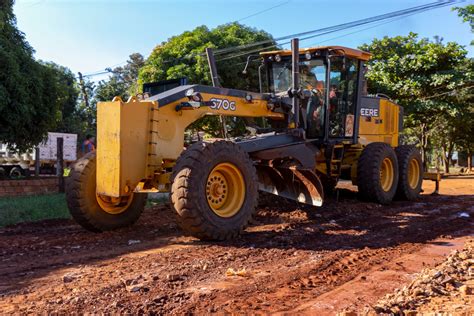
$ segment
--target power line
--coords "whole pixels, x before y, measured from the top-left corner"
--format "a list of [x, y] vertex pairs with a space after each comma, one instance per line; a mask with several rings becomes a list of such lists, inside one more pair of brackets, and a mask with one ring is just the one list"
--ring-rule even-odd
[[101, 75], [111, 73], [108, 71], [101, 71], [103, 72], [98, 72], [90, 74], [84, 75], [82, 76], [85, 77], [92, 77]]
[[[276, 5], [249, 15], [238, 20], [235, 22], [239, 22], [244, 20], [258, 15], [264, 13], [291, 2], [291, 0], [290, 0], [283, 2]], [[102, 70], [97, 71], [91, 73], [85, 74], [84, 73], [83, 77], [90, 77], [107, 73]], [[186, 58], [191, 58], [200, 55], [204, 56], [204, 53], [196, 53], [192, 54], [189, 54], [178, 59], [177, 60], [180, 60]], [[109, 67], [108, 67], [104, 69], [110, 68], [112, 69], [116, 67], [127, 63], [127, 61], [125, 61]], [[161, 63], [166, 63], [171, 62], [171, 60], [169, 61], [164, 61]], [[41, 0], [39, 2], [43, 1], [45, 0]]]
[[[217, 60], [218, 61], [222, 61], [231, 59], [251, 54], [260, 52], [271, 48], [276, 47], [279, 45], [285, 45], [291, 43], [291, 41], [287, 41], [287, 42], [266, 46], [258, 49], [247, 52], [242, 53], [235, 55], [230, 56]], [[393, 22], [409, 16], [409, 15], [405, 16], [404, 16], [397, 19], [392, 19], [392, 20], [377, 24], [373, 26], [348, 33], [332, 38], [321, 41], [317, 43], [317, 44], [327, 42], [328, 41], [346, 36], [350, 35], [380, 26], [381, 25]], [[301, 39], [299, 40], [302, 41], [312, 38], [310, 37]], [[312, 44], [309, 44], [309, 47], [316, 45], [316, 43]], [[416, 13], [412, 13], [414, 14], [409, 14], [411, 15], [418, 14]], [[336, 32], [338, 31], [333, 31]]]
[[343, 34], [332, 38], [326, 39], [322, 41], [316, 42], [309, 44], [309, 46], [317, 45], [323, 43], [327, 42], [347, 36], [362, 32], [371, 29], [390, 23], [406, 18], [410, 16], [418, 14], [419, 13], [413, 13], [408, 15], [397, 18], [387, 21], [365, 28], [361, 29], [348, 33]]
[[290, 2], [292, 0], [287, 0], [289, 1], [286, 1], [271, 7], [255, 13], [245, 17], [238, 20], [236, 21], [239, 22], [244, 20], [255, 16], [269, 11], [276, 8], [284, 5]]
[[[219, 49], [214, 51], [214, 55], [228, 54], [232, 52], [247, 49], [266, 44], [272, 44], [261, 48], [233, 55], [216, 60], [218, 61], [222, 61], [246, 55], [264, 50], [279, 45], [284, 45], [289, 43], [289, 41], [282, 43], [277, 43], [283, 40], [287, 40], [296, 37], [306, 36], [299, 39], [302, 41], [312, 38], [368, 24], [389, 19], [393, 19], [391, 20], [372, 27], [375, 27], [387, 23], [393, 22], [396, 17], [402, 18], [427, 11], [451, 5], [460, 2], [459, 0], [445, 0], [408, 8], [354, 21], [323, 28], [292, 34], [269, 40], [255, 42], [238, 46]], [[163, 61], [160, 63], [166, 63], [175, 62], [200, 56], [205, 56], [205, 53], [191, 53], [181, 57]], [[107, 73], [102, 71], [85, 75], [83, 77], [90, 77]], [[365, 30], [363, 29], [358, 31], [344, 35], [345, 36]], [[274, 7], [266, 9], [267, 10], [274, 8]], [[279, 6], [286, 3], [282, 3]]]
[[[454, 4], [459, 2], [459, 0], [449, 0], [445, 1], [440, 1], [396, 11], [391, 12], [384, 14], [340, 24], [333, 26], [312, 30], [288, 35], [271, 40], [265, 40], [233, 47], [225, 48], [214, 51], [215, 55], [228, 53], [234, 51], [250, 48], [261, 45], [270, 43], [274, 41], [288, 40], [289, 39], [313, 34], [312, 37], [328, 34], [335, 31], [346, 29], [391, 18], [408, 14], [430, 10]], [[312, 38], [309, 36], [305, 38]]]
[[[299, 36], [303, 34], [311, 34], [311, 32], [318, 32], [316, 34], [300, 38], [300, 41], [302, 41], [316, 37], [325, 35], [347, 29], [388, 19], [392, 20], [367, 28], [367, 29], [379, 26], [383, 24], [392, 22], [398, 19], [393, 19], [399, 17], [399, 19], [444, 6], [446, 6], [458, 2], [455, 0], [454, 1], [442, 2], [438, 2], [412, 8], [396, 11], [382, 15], [372, 17], [338, 25], [301, 33], [289, 35], [275, 39], [275, 41], [279, 41], [282, 39], [286, 39]], [[274, 43], [270, 45], [254, 50], [234, 55], [219, 59], [216, 61], [221, 61], [230, 59], [262, 51], [276, 46]], [[252, 43], [247, 45], [241, 45], [242, 48], [244, 46], [249, 47], [256, 46], [257, 43]], [[271, 40], [258, 42], [260, 44], [272, 42]], [[291, 42], [289, 41], [282, 43], [277, 44], [282, 45], [288, 44]], [[351, 34], [366, 30], [364, 29], [353, 32], [348, 34]], [[230, 52], [231, 47], [226, 52]], [[221, 50], [221, 53], [227, 53]], [[347, 34], [343, 36], [349, 35]]]

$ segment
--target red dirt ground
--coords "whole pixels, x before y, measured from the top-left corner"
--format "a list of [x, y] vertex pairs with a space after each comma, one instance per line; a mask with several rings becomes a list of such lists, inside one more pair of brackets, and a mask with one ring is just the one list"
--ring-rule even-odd
[[[168, 206], [149, 207], [135, 226], [118, 231], [96, 234], [87, 232], [71, 220], [51, 220], [34, 223], [27, 223], [0, 229], [0, 313], [143, 313], [158, 314], [209, 313], [213, 312], [245, 313], [294, 312], [310, 314], [333, 314], [345, 309], [358, 311], [370, 306], [386, 294], [409, 282], [414, 273], [440, 262], [451, 250], [460, 248], [465, 240], [474, 233], [474, 176], [443, 179], [439, 196], [429, 196], [434, 187], [432, 182], [424, 182], [425, 195], [415, 202], [394, 202], [390, 207], [358, 201], [355, 192], [341, 188], [338, 203], [334, 198], [327, 200], [322, 208], [313, 208], [270, 196], [262, 196], [255, 222], [240, 238], [227, 242], [204, 242], [184, 236], [174, 221], [174, 215]], [[246, 269], [238, 276], [225, 274], [230, 267], [236, 271]], [[459, 216], [463, 211], [471, 217]]]

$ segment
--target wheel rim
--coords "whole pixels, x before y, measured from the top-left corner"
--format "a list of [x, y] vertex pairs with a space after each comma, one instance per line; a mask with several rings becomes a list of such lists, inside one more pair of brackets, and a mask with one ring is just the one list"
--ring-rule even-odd
[[206, 199], [212, 211], [217, 215], [225, 218], [234, 216], [240, 209], [244, 201], [246, 191], [244, 179], [239, 169], [234, 165], [230, 163], [220, 163], [214, 167], [207, 178], [206, 187]]
[[411, 159], [408, 168], [408, 183], [411, 189], [415, 189], [418, 185], [419, 180], [420, 176], [420, 167], [418, 161], [415, 159]]
[[124, 212], [130, 205], [133, 199], [133, 194], [129, 196], [121, 197], [113, 197], [97, 194], [96, 195], [96, 199], [98, 203], [102, 210], [109, 214], [116, 215]]
[[390, 158], [385, 158], [382, 163], [380, 171], [380, 182], [382, 189], [386, 192], [388, 192], [392, 187], [394, 176], [393, 166], [392, 162]]
[[21, 171], [17, 169], [12, 169], [10, 173], [10, 177], [14, 179], [20, 178], [22, 175]]

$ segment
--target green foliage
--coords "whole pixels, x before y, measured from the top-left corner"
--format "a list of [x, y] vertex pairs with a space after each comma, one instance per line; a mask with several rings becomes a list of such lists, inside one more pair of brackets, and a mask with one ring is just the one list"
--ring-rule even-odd
[[57, 125], [54, 131], [69, 133], [78, 133], [81, 129], [82, 122], [77, 107], [79, 92], [79, 88], [74, 74], [67, 68], [51, 62], [40, 62], [45, 66], [51, 70], [54, 75], [55, 90], [57, 91], [56, 99], [50, 101], [52, 102], [56, 102], [57, 114]]
[[[472, 60], [466, 57], [467, 52], [461, 45], [451, 42], [444, 45], [439, 38], [434, 42], [424, 39], [418, 39], [417, 34], [411, 32], [408, 36], [386, 37], [382, 39], [375, 39], [372, 43], [361, 46], [361, 49], [368, 51], [374, 55], [368, 65], [367, 79], [369, 93], [383, 93], [388, 95], [404, 108], [406, 116], [405, 124], [407, 135], [406, 139], [417, 139], [426, 157], [430, 144], [430, 138], [438, 136], [437, 145], [448, 137], [454, 142], [455, 131], [443, 128], [452, 124], [460, 114], [468, 110], [473, 105], [462, 98], [466, 90], [472, 89], [474, 70], [472, 66]], [[444, 133], [434, 133], [438, 127], [442, 128]]]
[[144, 66], [144, 58], [140, 53], [135, 53], [130, 55], [128, 60], [125, 66], [112, 69], [108, 69], [112, 75], [106, 80], [100, 81], [94, 93], [94, 102], [103, 101], [111, 101], [116, 96], [120, 96], [123, 100], [127, 100], [129, 96], [136, 95], [139, 91], [137, 82], [139, 69]]
[[[452, 9], [458, 11], [458, 16], [462, 18], [464, 23], [465, 22], [469, 23], [472, 32], [474, 33], [474, 4], [471, 4], [464, 7], [456, 7]], [[474, 39], [472, 42], [471, 40], [471, 45], [474, 45]]]
[[0, 227], [25, 222], [37, 221], [46, 219], [71, 218], [67, 208], [64, 194], [50, 194], [48, 195], [29, 196], [17, 197], [0, 198]]
[[369, 93], [383, 93], [392, 97], [410, 113], [421, 111], [426, 114], [426, 110], [439, 110], [439, 106], [430, 101], [422, 101], [434, 95], [446, 92], [466, 83], [465, 75], [459, 71], [459, 67], [465, 62], [467, 51], [460, 45], [452, 42], [444, 45], [440, 42], [436, 43], [432, 42], [427, 39], [418, 39], [417, 34], [411, 32], [408, 36], [386, 37], [380, 40], [376, 39], [370, 44], [361, 45], [361, 49], [368, 51], [373, 55], [369, 63], [369, 70], [367, 74]]
[[[210, 85], [211, 80], [206, 56], [203, 54], [207, 47], [218, 49], [237, 46], [265, 40], [272, 40], [272, 36], [264, 31], [254, 29], [235, 22], [219, 26], [214, 29], [210, 30], [205, 26], [201, 26], [173, 37], [157, 46], [146, 61], [144, 66], [139, 72], [139, 83], [150, 82], [187, 77], [191, 83]], [[245, 77], [241, 74], [247, 57], [246, 55], [226, 60], [221, 60], [230, 55], [222, 56], [216, 55], [217, 66], [221, 84], [225, 87], [240, 89], [258, 90], [257, 64], [252, 63], [249, 70], [250, 78]]]
[[94, 101], [110, 101], [116, 96], [120, 97], [126, 101], [128, 97], [127, 90], [127, 84], [116, 75], [112, 75], [107, 82], [103, 80], [99, 82], [94, 92]]
[[[139, 84], [187, 77], [190, 83], [197, 84], [212, 85], [207, 58], [204, 53], [206, 48], [220, 49], [273, 39], [271, 35], [263, 31], [254, 29], [235, 22], [219, 26], [214, 29], [210, 30], [205, 26], [201, 26], [173, 37], [155, 47], [139, 74]], [[251, 63], [248, 69], [248, 76], [241, 75], [248, 55], [242, 55], [242, 52], [238, 51], [227, 55], [216, 55], [216, 61], [220, 82], [222, 86], [230, 88], [254, 91], [258, 91], [258, 63]], [[220, 125], [217, 117], [205, 117], [189, 126], [191, 130], [202, 130], [213, 136], [221, 136]], [[245, 129], [242, 119], [228, 119], [226, 121], [231, 135], [237, 135]], [[225, 59], [236, 54], [241, 55], [235, 58]], [[253, 50], [261, 48], [257, 46]]]
[[[471, 154], [474, 153], [474, 83], [471, 79], [470, 87], [465, 89], [456, 94], [456, 102], [460, 103], [465, 105], [465, 109], [459, 112], [455, 118], [453, 124], [457, 127], [456, 142], [456, 146], [458, 150], [467, 152]], [[470, 59], [465, 66], [465, 71], [473, 73], [474, 68], [474, 59]]]
[[[140, 69], [144, 66], [145, 62], [144, 57], [138, 53], [134, 53], [129, 56], [129, 59], [124, 67], [117, 67], [112, 70], [113, 76], [118, 81], [123, 83], [126, 90], [123, 94], [128, 96], [135, 95], [141, 91], [138, 84], [138, 74]], [[117, 95], [123, 95], [122, 94]]]
[[96, 135], [96, 102], [91, 96], [93, 97], [96, 85], [88, 79], [84, 79], [84, 88], [89, 100], [89, 104], [86, 104], [83, 91], [80, 89], [79, 98], [79, 102], [76, 109], [76, 115], [78, 118], [79, 124], [79, 128], [76, 129], [76, 133], [78, 134], [78, 140], [80, 141], [84, 140], [87, 134]]
[[15, 17], [12, 10], [13, 0], [0, 1], [0, 61], [0, 118], [0, 142], [15, 144], [17, 150], [25, 150], [41, 142], [48, 131], [56, 125], [59, 104], [56, 100], [59, 93], [56, 80], [56, 74], [54, 70], [35, 61], [32, 55], [34, 51], [24, 38], [24, 34], [17, 29]]

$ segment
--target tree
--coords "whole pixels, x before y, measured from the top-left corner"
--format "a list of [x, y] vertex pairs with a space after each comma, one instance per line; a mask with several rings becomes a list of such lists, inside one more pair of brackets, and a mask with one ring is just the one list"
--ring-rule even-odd
[[129, 96], [136, 95], [139, 91], [137, 82], [139, 69], [144, 66], [144, 59], [142, 55], [138, 53], [135, 53], [130, 55], [128, 60], [125, 66], [112, 69], [107, 69], [111, 74], [107, 80], [101, 80], [97, 85], [92, 102], [105, 101], [111, 101], [116, 96], [120, 96], [123, 100], [127, 100]]
[[[97, 102], [92, 97], [94, 93], [96, 87], [94, 83], [88, 79], [86, 77], [83, 81], [84, 89], [80, 91], [79, 98], [80, 101], [78, 102], [77, 109], [78, 116], [81, 121], [80, 130], [76, 133], [80, 134], [78, 136], [79, 139], [84, 139], [87, 134], [94, 135], [96, 134], [96, 106]], [[87, 94], [89, 101], [87, 104], [85, 101], [84, 91]]]
[[[271, 41], [271, 45], [276, 45], [271, 35], [261, 30], [257, 30], [235, 22], [219, 26], [211, 30], [204, 26], [200, 26], [191, 31], [187, 31], [177, 36], [172, 37], [154, 48], [149, 58], [145, 61], [145, 65], [139, 72], [139, 84], [171, 79], [186, 77], [190, 83], [195, 84], [211, 85], [208, 63], [204, 48], [213, 48], [214, 50], [263, 41]], [[254, 91], [258, 91], [258, 63], [251, 63], [248, 72], [248, 76], [244, 76], [242, 73], [248, 54], [239, 51], [224, 55], [216, 54], [216, 61], [220, 82], [224, 87]], [[219, 136], [219, 123], [217, 117], [206, 117], [191, 125], [192, 130], [203, 130], [213, 136]], [[242, 131], [242, 120], [238, 118], [227, 120], [231, 134], [236, 135]], [[269, 43], [258, 46], [252, 47], [252, 51], [267, 47]]]
[[[181, 77], [187, 77], [190, 83], [210, 85], [211, 81], [207, 59], [204, 53], [206, 48], [218, 49], [232, 47], [262, 41], [270, 40], [274, 43], [271, 35], [263, 31], [254, 29], [235, 22], [219, 26], [214, 29], [210, 30], [205, 26], [201, 26], [173, 37], [155, 47], [149, 58], [145, 61], [145, 65], [139, 72], [139, 83], [151, 82], [170, 79], [177, 79]], [[233, 55], [216, 55], [217, 66], [221, 84], [225, 87], [240, 89], [246, 89], [250, 86], [251, 90], [258, 91], [257, 65], [252, 63], [248, 73], [252, 75], [248, 78], [243, 76], [242, 72], [247, 56], [238, 50], [235, 55], [241, 55], [234, 58], [226, 59]], [[269, 44], [253, 47], [252, 50], [261, 48]]]
[[467, 156], [467, 167], [469, 172], [473, 167], [472, 157], [474, 153], [474, 141], [473, 137], [474, 133], [474, 108], [471, 102], [471, 107], [470, 111], [462, 114], [459, 121], [458, 120], [459, 126], [459, 132], [460, 136], [457, 143], [457, 147], [461, 152], [465, 152]]
[[81, 129], [82, 120], [80, 118], [77, 106], [78, 104], [79, 89], [75, 76], [69, 68], [56, 64], [53, 62], [40, 62], [45, 66], [51, 70], [54, 75], [54, 81], [55, 85], [54, 89], [58, 92], [56, 99], [51, 101], [56, 101], [57, 115], [56, 114], [57, 119], [55, 131], [69, 133], [78, 133]]
[[125, 101], [127, 100], [128, 96], [126, 83], [117, 75], [113, 74], [107, 82], [103, 80], [99, 82], [94, 92], [94, 98], [92, 102], [105, 101], [111, 101], [115, 96], [119, 96]]
[[466, 104], [456, 100], [456, 92], [468, 88], [472, 84], [473, 70], [464, 68], [469, 61], [466, 56], [467, 52], [461, 45], [452, 42], [445, 44], [439, 39], [435, 42], [424, 39], [418, 39], [417, 34], [411, 32], [408, 36], [386, 37], [380, 40], [376, 39], [371, 43], [362, 45], [361, 49], [368, 51], [373, 55], [369, 63], [367, 76], [369, 93], [383, 93], [392, 97], [396, 102], [404, 107], [406, 118], [406, 131], [415, 135], [422, 150], [423, 158], [426, 167], [428, 153], [430, 145], [430, 138], [440, 119], [454, 116], [466, 110]]
[[[452, 9], [458, 11], [458, 16], [462, 18], [464, 23], [465, 22], [469, 23], [472, 32], [474, 33], [474, 4], [471, 4], [464, 7], [456, 7]], [[474, 40], [472, 40], [470, 45], [474, 45]]]
[[[457, 136], [456, 147], [458, 151], [463, 152], [467, 154], [467, 163], [469, 172], [472, 168], [472, 156], [474, 152], [474, 83], [472, 79], [470, 84], [467, 88], [460, 91], [455, 95], [457, 102], [464, 105], [465, 110], [460, 112], [457, 116], [454, 123], [457, 127]], [[474, 59], [470, 58], [463, 68], [466, 73], [472, 73], [474, 70]]]
[[0, 2], [0, 121], [0, 141], [7, 143], [21, 151], [27, 150], [42, 141], [48, 130], [54, 127], [57, 119], [58, 104], [56, 100], [58, 96], [55, 71], [35, 61], [33, 57], [34, 50], [25, 39], [24, 34], [17, 29], [15, 17], [13, 13], [14, 0], [5, 0]]
[[[116, 78], [116, 81], [121, 81], [124, 83], [126, 90], [126, 94], [131, 95], [135, 95], [140, 92], [138, 81], [138, 77], [139, 71], [145, 64], [144, 56], [139, 53], [134, 53], [129, 56], [129, 59], [124, 67], [117, 67], [112, 70], [111, 71]], [[122, 96], [122, 93], [118, 94]]]

